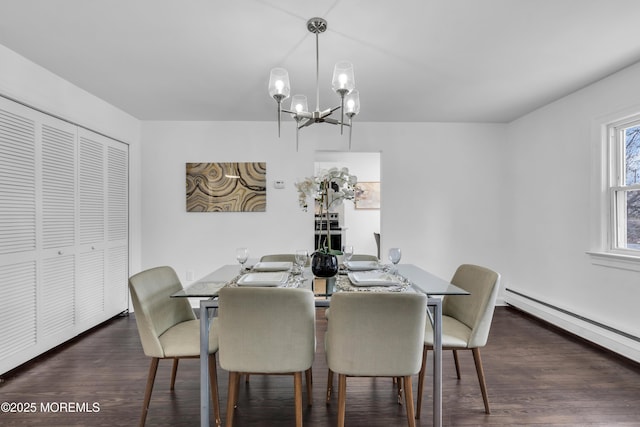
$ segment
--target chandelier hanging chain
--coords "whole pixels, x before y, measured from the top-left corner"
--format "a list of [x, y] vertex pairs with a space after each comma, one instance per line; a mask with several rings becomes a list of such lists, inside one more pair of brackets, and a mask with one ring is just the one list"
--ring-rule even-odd
[[[290, 94], [290, 88], [288, 72], [281, 68], [272, 68], [269, 84], [269, 92], [278, 105], [278, 136], [280, 136], [281, 112], [289, 113], [296, 122], [296, 144], [298, 148], [298, 133], [299, 129], [318, 123], [340, 124], [340, 131], [343, 135], [343, 126], [349, 126], [349, 148], [351, 148], [351, 139], [352, 117], [359, 113], [360, 108], [359, 93], [355, 88], [353, 66], [350, 62], [340, 62], [336, 64], [332, 81], [333, 89], [340, 97], [340, 105], [320, 111], [320, 81], [319, 77], [320, 71], [319, 62], [319, 34], [327, 30], [327, 22], [322, 18], [313, 18], [307, 21], [307, 30], [316, 35], [316, 111], [309, 111], [306, 95], [293, 95], [290, 109], [282, 108], [282, 101], [288, 98]], [[339, 120], [329, 117], [337, 109], [341, 109], [341, 116]], [[345, 124], [345, 114], [350, 121]]]

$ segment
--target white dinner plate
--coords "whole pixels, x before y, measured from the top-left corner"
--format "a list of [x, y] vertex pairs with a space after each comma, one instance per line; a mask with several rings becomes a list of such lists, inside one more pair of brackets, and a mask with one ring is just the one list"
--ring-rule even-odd
[[369, 261], [346, 261], [344, 264], [349, 270], [354, 271], [365, 271], [378, 269], [381, 267], [377, 261]]
[[278, 286], [282, 285], [287, 282], [288, 276], [288, 272], [260, 272], [258, 273], [249, 273], [242, 276], [236, 283], [240, 286]]
[[253, 266], [253, 270], [258, 272], [281, 271], [290, 271], [294, 263], [290, 262], [259, 262]]
[[368, 272], [364, 271], [359, 272], [351, 272], [347, 274], [351, 282], [355, 286], [385, 286], [396, 285], [400, 283], [397, 277], [391, 274], [385, 272], [375, 271], [376, 272], [370, 271]]

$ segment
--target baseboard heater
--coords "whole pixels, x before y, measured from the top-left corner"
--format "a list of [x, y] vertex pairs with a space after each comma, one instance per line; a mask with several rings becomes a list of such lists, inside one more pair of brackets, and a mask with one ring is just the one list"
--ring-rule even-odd
[[546, 307], [577, 319], [618, 335], [633, 341], [640, 343], [640, 338], [631, 334], [601, 323], [585, 317], [574, 313], [541, 300], [532, 297], [512, 289], [506, 288], [505, 291], [513, 294]]

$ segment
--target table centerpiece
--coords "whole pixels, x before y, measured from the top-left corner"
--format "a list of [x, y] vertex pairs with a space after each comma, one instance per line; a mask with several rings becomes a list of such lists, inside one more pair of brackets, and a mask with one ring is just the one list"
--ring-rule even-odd
[[299, 204], [304, 211], [308, 211], [308, 201], [313, 200], [321, 220], [325, 217], [327, 222], [326, 234], [319, 244], [319, 249], [312, 254], [312, 271], [316, 277], [331, 277], [338, 273], [338, 266], [337, 256], [342, 254], [340, 248], [331, 248], [330, 230], [328, 214], [330, 210], [341, 205], [344, 200], [354, 200], [356, 191], [357, 177], [350, 174], [348, 168], [344, 167], [339, 169], [335, 167], [328, 170], [322, 170], [316, 176], [304, 178], [302, 181], [295, 183], [299, 196]]

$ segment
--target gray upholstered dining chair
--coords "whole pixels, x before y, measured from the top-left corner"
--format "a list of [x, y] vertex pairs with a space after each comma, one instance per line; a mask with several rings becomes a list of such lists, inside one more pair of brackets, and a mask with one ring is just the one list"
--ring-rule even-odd
[[313, 292], [308, 289], [292, 288], [228, 287], [221, 290], [219, 296], [219, 318], [220, 366], [229, 372], [229, 381], [226, 426], [232, 427], [235, 407], [237, 402], [239, 378], [241, 374], [263, 374], [294, 375], [294, 397], [296, 426], [302, 426], [302, 373], [306, 374], [308, 405], [312, 402], [310, 374], [315, 352], [315, 308]]
[[[260, 262], [291, 262], [294, 266], [296, 263], [296, 255], [294, 254], [278, 253], [280, 254], [268, 254], [264, 255], [260, 258]], [[250, 378], [250, 373], [245, 375], [246, 382], [249, 382]], [[307, 257], [306, 267], [310, 265], [310, 257]]]
[[340, 292], [332, 295], [331, 307], [332, 313], [325, 339], [325, 348], [329, 372], [328, 385], [332, 382], [333, 373], [338, 373], [338, 427], [344, 426], [346, 407], [346, 385], [347, 377], [388, 377], [397, 378], [404, 383], [407, 418], [410, 427], [415, 425], [411, 377], [419, 372], [421, 364], [427, 305], [426, 295], [420, 293], [364, 292]]
[[[458, 356], [458, 350], [471, 350], [473, 355], [486, 413], [490, 414], [490, 409], [484, 373], [480, 353], [480, 348], [486, 345], [489, 334], [499, 287], [500, 275], [492, 270], [476, 265], [462, 264], [456, 271], [451, 281], [452, 284], [468, 291], [471, 295], [445, 296], [443, 300], [442, 311], [442, 344], [443, 350], [452, 350], [458, 379], [460, 378], [460, 370]], [[420, 417], [424, 379], [428, 350], [433, 350], [433, 328], [428, 321], [425, 330], [423, 360], [419, 375], [418, 394], [416, 416]]]
[[[144, 353], [152, 358], [148, 376], [141, 417], [139, 425], [144, 426], [146, 419], [156, 374], [160, 359], [173, 359], [170, 389], [174, 390], [179, 358], [200, 358], [200, 324], [186, 298], [171, 298], [170, 295], [182, 289], [180, 281], [172, 267], [164, 266], [150, 269], [134, 275], [128, 280], [136, 322]], [[221, 425], [218, 396], [216, 358], [218, 347], [217, 327], [215, 320], [211, 327], [209, 341], [209, 370], [216, 425]]]

